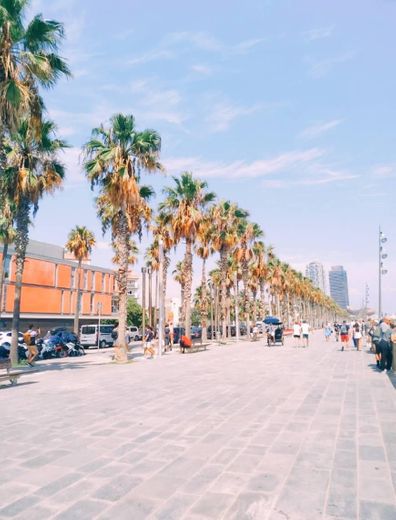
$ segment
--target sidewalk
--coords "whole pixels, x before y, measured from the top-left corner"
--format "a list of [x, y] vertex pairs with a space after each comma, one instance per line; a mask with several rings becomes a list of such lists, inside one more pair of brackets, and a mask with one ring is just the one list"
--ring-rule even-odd
[[175, 352], [160, 359], [144, 360], [121, 366], [100, 361], [105, 355], [89, 355], [55, 369], [25, 377], [17, 387], [0, 388], [1, 423], [0, 518], [36, 519], [143, 519], [170, 520], [174, 519], [341, 520], [394, 520], [396, 516], [396, 394], [389, 377], [375, 371], [373, 354], [353, 351], [340, 352], [338, 343], [325, 343], [320, 333], [315, 333], [308, 349], [292, 347], [289, 337], [284, 347], [267, 347], [258, 341], [212, 347], [207, 351], [185, 355]]

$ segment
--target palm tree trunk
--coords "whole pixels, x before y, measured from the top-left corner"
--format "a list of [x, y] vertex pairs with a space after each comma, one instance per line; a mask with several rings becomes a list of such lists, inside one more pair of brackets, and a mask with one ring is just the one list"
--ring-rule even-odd
[[201, 316], [202, 324], [202, 341], [207, 342], [207, 326], [208, 308], [207, 303], [206, 270], [206, 260], [207, 259], [203, 258], [202, 267], [202, 274], [201, 285], [202, 291], [201, 295], [203, 303], [203, 311]]
[[3, 246], [2, 259], [2, 261], [0, 267], [0, 316], [1, 316], [3, 308], [3, 297], [4, 289], [5, 271], [5, 267], [8, 251], [8, 246], [9, 246], [8, 242], [5, 242]]
[[220, 297], [221, 317], [222, 339], [225, 340], [226, 338], [226, 282], [227, 260], [228, 252], [226, 248], [222, 247], [220, 251], [220, 266], [221, 276]]
[[16, 268], [14, 303], [12, 325], [12, 336], [10, 358], [13, 366], [18, 363], [18, 335], [20, 324], [20, 314], [22, 285], [22, 281], [26, 251], [29, 239], [29, 226], [30, 206], [29, 201], [25, 198], [23, 198], [20, 203], [16, 218], [16, 233], [15, 240]]
[[192, 243], [190, 239], [186, 239], [185, 265], [185, 285], [184, 292], [185, 314], [185, 333], [188, 338], [191, 334], [191, 307], [192, 285], [193, 268], [192, 263]]
[[163, 299], [164, 303], [166, 299], [167, 283], [167, 275], [170, 262], [169, 257], [168, 257], [165, 252], [164, 256], [163, 269]]
[[265, 318], [265, 281], [260, 281], [260, 298], [261, 304], [262, 314], [261, 318]]
[[242, 274], [244, 287], [244, 298], [245, 316], [248, 338], [250, 335], [250, 324], [249, 303], [249, 299], [248, 278], [249, 274], [248, 267], [247, 265], [244, 265], [242, 270]]
[[127, 310], [127, 279], [129, 263], [129, 251], [130, 235], [125, 217], [122, 217], [119, 227], [119, 243], [118, 247], [119, 257], [118, 281], [119, 301], [118, 335], [114, 352], [114, 358], [116, 362], [123, 363], [127, 362], [127, 347], [125, 338], [126, 334]]
[[75, 311], [74, 326], [74, 332], [78, 337], [79, 331], [79, 320], [81, 309], [82, 290], [81, 287], [81, 272], [82, 260], [80, 259], [78, 263], [77, 276], [77, 298]]

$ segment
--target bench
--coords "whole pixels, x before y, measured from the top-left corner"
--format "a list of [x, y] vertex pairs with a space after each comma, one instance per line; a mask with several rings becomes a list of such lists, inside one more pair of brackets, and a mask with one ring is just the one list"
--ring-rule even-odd
[[193, 343], [191, 347], [184, 347], [180, 346], [180, 352], [183, 353], [190, 353], [202, 351], [207, 350], [207, 345], [208, 347], [209, 343], [205, 343], [195, 342], [197, 343]]
[[6, 373], [0, 374], [0, 381], [9, 381], [11, 385], [16, 385], [20, 377], [25, 374], [30, 374], [38, 371], [37, 370], [21, 371], [23, 370], [16, 371], [12, 371], [12, 367], [10, 359], [6, 358], [7, 359], [0, 359], [0, 369], [6, 370]]

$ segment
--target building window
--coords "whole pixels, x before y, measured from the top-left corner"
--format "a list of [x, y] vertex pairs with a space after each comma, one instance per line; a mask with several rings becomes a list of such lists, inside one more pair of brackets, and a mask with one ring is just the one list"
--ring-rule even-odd
[[119, 311], [119, 301], [118, 296], [112, 296], [111, 306], [112, 310], [112, 314], [117, 314]]
[[58, 287], [58, 275], [59, 265], [57, 264], [55, 264], [55, 287]]
[[91, 293], [90, 298], [90, 313], [93, 314], [94, 314], [95, 311], [94, 306], [94, 293]]
[[87, 290], [88, 286], [88, 271], [84, 270], [84, 280], [83, 284], [84, 290]]
[[101, 281], [101, 291], [102, 293], [105, 292], [105, 286], [106, 278], [106, 274], [103, 273], [101, 276], [102, 276]]

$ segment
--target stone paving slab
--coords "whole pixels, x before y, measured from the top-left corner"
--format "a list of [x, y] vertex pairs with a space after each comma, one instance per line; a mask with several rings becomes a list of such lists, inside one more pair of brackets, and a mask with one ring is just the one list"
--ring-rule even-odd
[[395, 520], [396, 513], [396, 392], [389, 377], [377, 371], [373, 363], [373, 355], [366, 350], [341, 352], [338, 343], [324, 343], [322, 333], [316, 332], [309, 348], [296, 348], [288, 337], [285, 346], [268, 348], [261, 342], [211, 346], [208, 351], [184, 356], [175, 351], [159, 359], [145, 360], [136, 355], [134, 362], [121, 366], [111, 363], [109, 351], [90, 352], [87, 357], [42, 363], [39, 372], [27, 376], [17, 387], [0, 387], [1, 434], [0, 519], [76, 519], [180, 520], [184, 519], [289, 520]]

